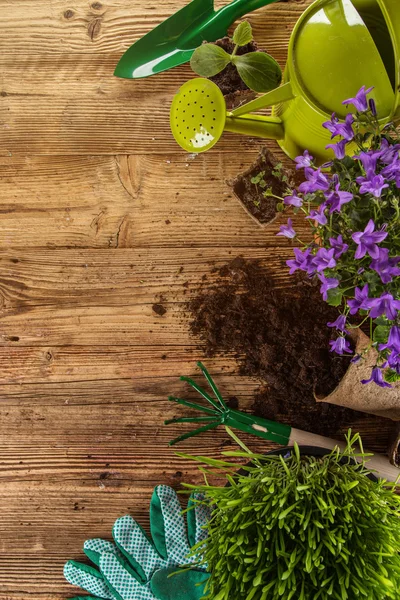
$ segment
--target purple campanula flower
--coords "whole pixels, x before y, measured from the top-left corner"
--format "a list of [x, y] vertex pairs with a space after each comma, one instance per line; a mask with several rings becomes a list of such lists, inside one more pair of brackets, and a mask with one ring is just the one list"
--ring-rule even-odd
[[343, 241], [342, 235], [340, 235], [336, 238], [329, 238], [329, 240], [331, 247], [335, 250], [334, 255], [335, 259], [337, 259], [348, 250], [349, 246], [345, 243]]
[[289, 217], [286, 225], [282, 225], [280, 228], [280, 232], [276, 234], [279, 236], [284, 236], [290, 239], [292, 239], [296, 237], [296, 233], [292, 226], [292, 221]]
[[295, 191], [290, 195], [285, 197], [283, 201], [285, 205], [291, 205], [296, 207], [299, 208], [303, 205], [303, 199], [299, 197]]
[[399, 157], [400, 144], [391, 145], [385, 138], [382, 138], [380, 150], [376, 151], [377, 154], [382, 163], [388, 165], [390, 164]]
[[389, 257], [389, 250], [386, 248], [379, 248], [379, 256], [371, 262], [370, 268], [378, 273], [381, 279], [384, 284], [391, 283], [394, 277], [400, 276], [400, 269], [397, 265], [400, 261], [400, 257]]
[[299, 191], [303, 193], [313, 193], [317, 191], [326, 191], [329, 189], [330, 185], [328, 178], [322, 173], [320, 168], [314, 169], [307, 167], [305, 170], [306, 181], [302, 183], [299, 187]]
[[379, 344], [379, 352], [389, 348], [393, 350], [398, 353], [400, 353], [400, 327], [395, 325], [391, 327], [389, 334], [387, 344]]
[[306, 219], [310, 219], [317, 222], [319, 225], [323, 226], [327, 224], [327, 218], [324, 212], [325, 208], [326, 208], [325, 204], [321, 204], [319, 208], [316, 211], [315, 209], [311, 210], [309, 216], [306, 217]]
[[312, 165], [313, 158], [314, 157], [309, 154], [308, 150], [305, 150], [303, 154], [299, 156], [294, 159], [296, 163], [296, 169], [304, 168], [309, 167]]
[[288, 260], [286, 263], [290, 268], [290, 274], [293, 274], [297, 269], [308, 272], [309, 267], [311, 262], [312, 256], [310, 257], [311, 252], [311, 248], [307, 248], [303, 253], [299, 248], [294, 248], [293, 251], [295, 255], [295, 259]]
[[389, 187], [389, 184], [385, 182], [384, 176], [380, 175], [375, 175], [371, 172], [365, 177], [361, 176], [356, 178], [357, 183], [361, 185], [359, 190], [360, 194], [364, 194], [368, 193], [372, 194], [376, 198], [380, 198], [383, 190], [384, 189]]
[[360, 310], [369, 310], [373, 301], [368, 297], [369, 290], [368, 283], [361, 289], [357, 287], [355, 289], [355, 299], [348, 299], [347, 303], [350, 309], [350, 314], [356, 314]]
[[372, 371], [370, 379], [366, 380], [365, 379], [360, 382], [363, 384], [367, 384], [373, 382], [377, 384], [378, 386], [391, 388], [392, 386], [388, 383], [384, 381], [382, 370], [380, 367], [377, 366], [372, 369]]
[[397, 374], [400, 374], [400, 353], [396, 350], [392, 349], [392, 350], [388, 357], [387, 358], [387, 362], [390, 368], [396, 371]]
[[339, 331], [343, 332], [344, 333], [350, 333], [345, 329], [347, 317], [344, 315], [339, 315], [339, 317], [333, 322], [328, 322], [327, 325], [328, 327], [335, 328]]
[[345, 105], [353, 104], [358, 112], [364, 112], [368, 110], [368, 104], [367, 95], [375, 88], [371, 87], [365, 90], [365, 85], [360, 88], [361, 89], [357, 92], [356, 96], [343, 101], [342, 104]]
[[362, 357], [360, 354], [355, 354], [353, 358], [352, 358], [350, 362], [354, 364], [358, 364], [361, 361]]
[[346, 153], [346, 149], [347, 141], [344, 139], [334, 144], [328, 144], [326, 147], [327, 150], [328, 148], [332, 149], [334, 153], [336, 158], [340, 160], [344, 158]]
[[377, 117], [377, 110], [375, 100], [372, 98], [370, 98], [368, 102], [368, 105], [372, 115], [375, 117]]
[[352, 235], [352, 239], [358, 245], [355, 255], [355, 259], [363, 258], [367, 253], [374, 259], [379, 258], [379, 248], [377, 244], [382, 242], [387, 236], [389, 234], [382, 229], [375, 232], [375, 223], [371, 218], [363, 232], [357, 232]]
[[374, 319], [384, 314], [387, 318], [391, 321], [395, 320], [400, 310], [400, 301], [395, 299], [390, 293], [386, 292], [379, 297], [381, 298], [376, 298], [371, 301], [372, 304], [370, 312], [370, 317]]
[[369, 178], [376, 174], [376, 170], [377, 162], [380, 154], [373, 151], [369, 151], [367, 152], [360, 152], [360, 154], [354, 157], [358, 159], [362, 163], [363, 167]]
[[345, 140], [350, 141], [354, 138], [354, 132], [352, 128], [352, 125], [354, 121], [354, 117], [352, 114], [348, 114], [345, 119], [345, 123], [340, 123], [338, 119], [334, 113], [333, 113], [330, 121], [323, 123], [323, 126], [331, 132], [333, 138], [337, 136], [342, 136]]
[[319, 278], [322, 284], [320, 288], [320, 293], [322, 294], [324, 301], [327, 301], [328, 297], [328, 291], [331, 289], [337, 288], [339, 285], [339, 280], [335, 278], [328, 278], [323, 274], [318, 274], [318, 278]]
[[398, 177], [400, 173], [400, 161], [398, 156], [397, 156], [393, 158], [392, 162], [386, 165], [383, 170], [382, 169], [381, 175], [388, 180], [396, 180]]
[[317, 272], [320, 272], [328, 268], [334, 268], [337, 264], [334, 258], [334, 248], [328, 250], [324, 248], [320, 248], [317, 252], [312, 261], [312, 265], [315, 267]]
[[342, 205], [350, 202], [353, 198], [353, 194], [344, 191], [340, 191], [340, 185], [338, 182], [335, 187], [335, 190], [330, 193], [326, 195], [326, 200], [330, 207], [330, 214], [335, 211], [340, 212]]
[[346, 352], [347, 353], [353, 354], [353, 351], [348, 341], [343, 336], [339, 336], [336, 340], [332, 341], [329, 342], [329, 343], [331, 347], [330, 351], [342, 355]]

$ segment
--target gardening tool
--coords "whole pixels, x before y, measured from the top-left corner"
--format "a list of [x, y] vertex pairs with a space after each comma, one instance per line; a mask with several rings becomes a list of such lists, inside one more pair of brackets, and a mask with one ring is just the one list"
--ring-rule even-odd
[[[138, 523], [129, 516], [120, 517], [115, 523], [113, 529], [114, 544], [106, 540], [96, 539], [87, 540], [84, 544], [84, 552], [97, 568], [74, 561], [68, 561], [64, 568], [64, 575], [71, 584], [79, 586], [94, 596], [85, 597], [85, 600], [174, 600], [199, 600], [204, 594], [204, 585], [209, 576], [203, 569], [187, 568], [198, 559], [190, 555], [192, 547], [206, 538], [207, 533], [204, 528], [210, 517], [210, 510], [200, 501], [204, 498], [198, 494], [192, 495], [189, 501], [188, 522], [187, 531], [179, 500], [174, 490], [168, 486], [160, 485], [154, 489], [150, 505], [150, 527], [152, 535], [151, 542]], [[179, 571], [181, 566], [186, 566], [185, 570]]]
[[193, 0], [189, 4], [173, 15], [131, 46], [121, 58], [115, 70], [115, 75], [124, 78], [143, 78], [172, 68], [189, 61], [194, 51], [205, 41], [211, 42], [223, 37], [227, 34], [227, 30], [234, 21], [247, 13], [272, 3], [277, 0], [234, 0], [229, 4], [217, 11], [214, 10], [214, 0]]
[[[291, 446], [295, 442], [300, 446], [313, 446], [331, 449], [338, 447], [342, 450], [346, 447], [346, 443], [296, 429], [287, 425], [265, 419], [229, 408], [223, 399], [214, 381], [203, 364], [197, 363], [210, 387], [214, 398], [194, 381], [190, 378], [184, 376], [180, 379], [186, 382], [206, 400], [209, 406], [205, 406], [172, 396], [168, 397], [170, 401], [202, 412], [207, 416], [177, 418], [165, 421], [166, 425], [173, 423], [205, 423], [201, 427], [186, 433], [171, 441], [170, 446], [179, 442], [222, 425], [248, 433], [269, 441], [275, 442], [284, 446]], [[387, 457], [379, 454], [372, 455], [367, 465], [368, 469], [374, 472], [380, 477], [390, 481], [396, 481], [400, 475], [400, 471], [395, 467], [391, 465]]]
[[[316, 0], [304, 13], [295, 26], [289, 45], [288, 59], [283, 78], [283, 85], [227, 113], [224, 97], [218, 87], [210, 81], [198, 78], [185, 83], [173, 100], [170, 117], [172, 133], [180, 146], [188, 152], [203, 152], [217, 143], [224, 130], [258, 137], [275, 139], [286, 153], [293, 159], [307, 148], [319, 163], [333, 157], [325, 148], [330, 141], [330, 134], [322, 125], [334, 113], [342, 120], [349, 110], [342, 104], [343, 99], [354, 97], [362, 85], [375, 87], [371, 96], [375, 101], [381, 126], [400, 118], [400, 0]], [[271, 117], [249, 114], [265, 107], [273, 107]]]

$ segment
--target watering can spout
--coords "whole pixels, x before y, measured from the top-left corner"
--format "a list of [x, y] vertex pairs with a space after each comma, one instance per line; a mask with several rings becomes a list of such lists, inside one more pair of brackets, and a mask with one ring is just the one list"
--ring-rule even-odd
[[255, 115], [245, 115], [238, 117], [231, 113], [228, 113], [226, 118], [225, 127], [225, 131], [242, 134], [253, 137], [258, 137], [276, 140], [282, 140], [284, 137], [284, 128], [281, 119], [274, 117], [266, 117]]

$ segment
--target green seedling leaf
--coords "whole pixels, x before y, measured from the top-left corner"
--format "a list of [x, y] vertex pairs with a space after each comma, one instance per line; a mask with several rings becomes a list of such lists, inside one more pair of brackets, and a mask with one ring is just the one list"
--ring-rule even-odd
[[380, 325], [375, 328], [373, 335], [373, 341], [376, 342], [381, 343], [385, 343], [387, 342], [390, 330], [390, 327], [382, 325]]
[[278, 64], [270, 55], [260, 52], [251, 52], [241, 56], [233, 56], [232, 61], [235, 65], [241, 78], [250, 89], [257, 92], [267, 92], [279, 86], [282, 78], [282, 73]]
[[387, 369], [384, 374], [384, 378], [387, 383], [395, 383], [398, 381], [400, 381], [400, 375], [395, 371], [391, 369]]
[[335, 288], [333, 289], [329, 289], [327, 295], [328, 293], [328, 298], [327, 302], [330, 306], [334, 306], [335, 307], [340, 306], [342, 302], [343, 293], [339, 288]]
[[231, 56], [220, 47], [213, 44], [204, 44], [197, 48], [193, 54], [190, 63], [192, 70], [197, 74], [203, 77], [211, 77], [222, 71], [231, 61]]
[[244, 21], [239, 24], [235, 30], [232, 38], [234, 43], [239, 46], [244, 46], [248, 44], [253, 40], [252, 27], [248, 21]]

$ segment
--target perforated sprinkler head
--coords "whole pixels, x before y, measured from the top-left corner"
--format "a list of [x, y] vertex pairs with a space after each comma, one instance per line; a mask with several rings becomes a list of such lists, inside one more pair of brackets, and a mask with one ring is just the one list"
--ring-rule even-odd
[[171, 108], [170, 117], [171, 130], [176, 141], [186, 152], [199, 153], [208, 150], [218, 142], [224, 130], [226, 118], [226, 104], [222, 93], [216, 84], [206, 79], [196, 78], [185, 83], [174, 97]]

